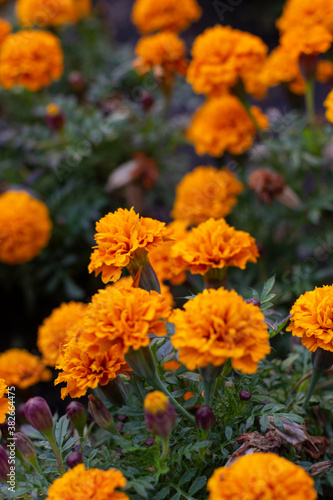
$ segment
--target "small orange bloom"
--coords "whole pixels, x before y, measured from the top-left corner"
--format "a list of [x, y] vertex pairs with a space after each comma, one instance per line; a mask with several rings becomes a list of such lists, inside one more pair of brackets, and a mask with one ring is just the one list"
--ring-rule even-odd
[[4, 379], [0, 378], [0, 424], [4, 422], [6, 418], [6, 414], [10, 413], [9, 412], [9, 400], [3, 395], [7, 394], [7, 385]]
[[11, 27], [10, 23], [5, 20], [1, 18], [0, 19], [0, 45], [2, 44], [5, 39], [11, 31]]
[[24, 389], [33, 385], [41, 381], [47, 381], [51, 379], [51, 374], [50, 370], [46, 369], [45, 366], [38, 356], [36, 356], [23, 349], [18, 349], [14, 348], [6, 351], [0, 354], [0, 378], [3, 378], [8, 386], [15, 386]]
[[16, 4], [16, 10], [18, 19], [20, 24], [25, 27], [30, 27], [37, 26], [43, 28], [50, 26], [55, 26], [68, 23], [73, 23], [89, 15], [91, 7], [90, 0], [57, 0], [56, 2], [53, 0], [18, 0]]
[[326, 108], [326, 117], [329, 121], [333, 123], [333, 91], [331, 91], [328, 95], [324, 103], [324, 105]]

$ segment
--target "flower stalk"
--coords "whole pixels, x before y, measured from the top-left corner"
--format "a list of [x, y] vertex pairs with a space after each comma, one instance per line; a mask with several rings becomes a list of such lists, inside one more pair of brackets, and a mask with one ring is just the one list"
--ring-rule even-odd
[[306, 408], [308, 404], [318, 382], [323, 373], [330, 368], [333, 364], [333, 352], [325, 350], [319, 347], [315, 351], [312, 356], [313, 370], [305, 400], [304, 399], [303, 408]]

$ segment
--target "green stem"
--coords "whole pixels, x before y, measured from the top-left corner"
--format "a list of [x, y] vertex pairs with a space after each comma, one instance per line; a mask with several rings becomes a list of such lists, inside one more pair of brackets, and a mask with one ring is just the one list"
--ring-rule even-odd
[[320, 378], [322, 374], [320, 371], [316, 371], [314, 370], [311, 377], [310, 382], [306, 396], [306, 397], [302, 406], [304, 407], [302, 408], [306, 408], [313, 393], [318, 381]]
[[312, 356], [313, 370], [307, 394], [305, 400], [303, 404], [303, 408], [306, 408], [313, 393], [318, 381], [325, 371], [329, 369], [333, 364], [333, 352], [327, 351], [319, 347], [315, 351]]
[[315, 80], [313, 78], [306, 80], [306, 90], [305, 97], [306, 107], [308, 119], [310, 125], [314, 125], [315, 119], [315, 115], [314, 96], [314, 92]]
[[59, 449], [52, 431], [50, 433], [44, 434], [50, 444], [57, 461], [58, 467], [61, 474], [62, 476], [65, 472], [65, 471], [61, 455]]
[[169, 436], [165, 436], [167, 437], [162, 437], [161, 441], [162, 443], [162, 453], [161, 457], [162, 461], [168, 454], [169, 450]]

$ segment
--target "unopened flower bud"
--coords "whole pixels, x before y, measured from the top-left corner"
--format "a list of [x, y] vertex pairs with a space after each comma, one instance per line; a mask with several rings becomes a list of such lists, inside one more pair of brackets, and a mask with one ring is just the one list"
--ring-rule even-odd
[[16, 432], [17, 428], [17, 426], [16, 422], [11, 421], [10, 424], [10, 426], [7, 418], [1, 425], [0, 423], [0, 428], [3, 438], [7, 440], [12, 438], [13, 432]]
[[241, 401], [248, 401], [250, 400], [252, 396], [251, 392], [245, 390], [241, 390], [239, 393], [239, 397]]
[[83, 463], [83, 458], [80, 452], [76, 451], [74, 451], [69, 454], [66, 459], [66, 462], [69, 468], [73, 468], [77, 465]]
[[37, 456], [35, 447], [29, 437], [18, 431], [15, 435], [15, 443], [16, 447], [23, 457], [30, 463], [35, 461]]
[[6, 483], [8, 479], [8, 475], [10, 471], [9, 466], [9, 457], [3, 446], [0, 445], [0, 481], [4, 483]]
[[207, 405], [202, 405], [197, 411], [195, 415], [195, 419], [197, 427], [205, 431], [208, 431], [213, 427], [215, 418], [213, 411], [211, 407]]
[[233, 381], [231, 380], [227, 380], [224, 384], [224, 386], [225, 388], [230, 390], [234, 390], [235, 385]]
[[27, 421], [24, 412], [25, 403], [20, 403], [17, 408], [16, 413], [17, 416], [20, 423], [20, 424], [24, 424], [28, 422]]
[[37, 430], [43, 434], [49, 435], [52, 431], [53, 427], [52, 415], [49, 407], [45, 399], [41, 397], [37, 396], [29, 399], [25, 404], [24, 410], [25, 416], [29, 424]]
[[78, 71], [73, 71], [69, 74], [68, 81], [68, 82], [72, 89], [75, 93], [80, 94], [86, 89], [86, 82], [82, 74]]
[[146, 395], [144, 402], [144, 413], [145, 421], [148, 431], [163, 438], [169, 436], [176, 424], [176, 413], [175, 409], [165, 394], [160, 391], [154, 391]]
[[155, 442], [155, 438], [153, 437], [148, 437], [145, 442], [145, 445], [148, 447], [152, 446]]
[[86, 424], [87, 418], [87, 416], [85, 408], [81, 403], [76, 401], [72, 401], [66, 408], [66, 413], [73, 425], [77, 430], [80, 436], [83, 436], [83, 431]]
[[308, 469], [308, 473], [313, 477], [321, 474], [326, 472], [332, 468], [333, 466], [333, 461], [321, 461], [323, 462], [318, 462], [313, 465]]
[[154, 103], [154, 99], [152, 95], [148, 92], [147, 91], [143, 91], [141, 94], [140, 99], [140, 103], [144, 111], [147, 111], [152, 107]]
[[261, 307], [261, 303], [258, 299], [252, 298], [250, 298], [245, 301], [245, 302], [249, 304], [252, 304], [258, 307]]
[[58, 131], [62, 129], [65, 121], [64, 116], [61, 109], [56, 104], [52, 103], [51, 103], [46, 107], [46, 111], [45, 120], [47, 125], [52, 129]]
[[90, 413], [93, 419], [98, 426], [107, 431], [113, 434], [118, 434], [117, 430], [113, 421], [112, 415], [101, 400], [93, 395], [89, 395], [88, 398], [89, 400], [88, 405]]

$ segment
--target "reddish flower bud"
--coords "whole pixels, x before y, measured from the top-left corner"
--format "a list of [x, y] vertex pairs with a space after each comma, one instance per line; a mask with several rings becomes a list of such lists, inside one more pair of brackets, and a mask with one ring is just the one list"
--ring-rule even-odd
[[0, 429], [4, 439], [8, 440], [8, 438], [12, 438], [13, 434], [18, 428], [16, 422], [10, 421], [10, 426], [7, 418], [1, 425], [0, 423]]
[[47, 125], [52, 129], [58, 131], [62, 129], [65, 121], [64, 116], [61, 109], [55, 104], [52, 103], [47, 106], [46, 111], [45, 120]]
[[66, 413], [73, 425], [77, 430], [80, 436], [83, 436], [83, 431], [86, 424], [87, 418], [87, 416], [85, 408], [81, 403], [76, 401], [72, 401], [66, 408]]
[[176, 413], [175, 409], [165, 394], [160, 391], [154, 391], [146, 395], [144, 403], [144, 413], [145, 421], [148, 431], [163, 438], [168, 437], [176, 424]]
[[68, 82], [72, 89], [75, 93], [80, 94], [86, 89], [86, 82], [82, 74], [78, 71], [73, 71], [69, 74], [68, 81]]
[[74, 451], [69, 454], [66, 459], [66, 462], [69, 468], [73, 468], [77, 465], [81, 463], [83, 463], [83, 458], [80, 452], [76, 451]]
[[117, 434], [118, 432], [113, 421], [112, 415], [101, 400], [93, 395], [89, 395], [88, 398], [89, 400], [88, 405], [90, 413], [93, 419], [97, 425], [103, 429], [108, 431], [113, 434]]
[[52, 415], [49, 407], [45, 399], [41, 397], [37, 396], [29, 399], [26, 403], [24, 409], [25, 416], [29, 424], [37, 430], [43, 434], [48, 434], [52, 433], [53, 426]]
[[197, 427], [205, 431], [209, 431], [213, 426], [214, 425], [215, 417], [213, 411], [211, 407], [207, 405], [202, 405], [197, 411], [195, 415], [195, 419]]
[[258, 300], [254, 298], [250, 298], [245, 301], [245, 302], [251, 304], [255, 305], [256, 306], [261, 307], [261, 302]]
[[152, 95], [148, 92], [147, 91], [143, 91], [141, 94], [140, 99], [140, 103], [144, 111], [147, 111], [152, 107], [154, 103], [154, 99]]
[[155, 442], [155, 438], [153, 437], [148, 437], [145, 442], [145, 445], [149, 447], [150, 446], [152, 446]]
[[15, 444], [17, 449], [24, 458], [36, 468], [37, 459], [37, 455], [36, 450], [32, 442], [29, 437], [18, 431], [15, 435]]
[[241, 401], [248, 401], [250, 400], [252, 395], [251, 394], [250, 392], [245, 390], [241, 390], [239, 394], [239, 397]]

